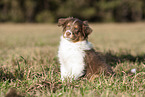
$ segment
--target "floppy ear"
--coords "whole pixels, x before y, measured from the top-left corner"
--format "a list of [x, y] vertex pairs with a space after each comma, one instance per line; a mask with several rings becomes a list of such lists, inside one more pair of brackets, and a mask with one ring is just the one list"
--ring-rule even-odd
[[73, 17], [68, 17], [70, 18], [60, 18], [58, 21], [58, 26], [64, 26], [65, 22], [71, 19], [73, 19]]
[[58, 26], [63, 26], [66, 21], [66, 19], [64, 18], [60, 18], [58, 21]]
[[87, 21], [83, 21], [83, 27], [84, 33], [88, 36], [92, 31], [92, 30], [89, 26]]

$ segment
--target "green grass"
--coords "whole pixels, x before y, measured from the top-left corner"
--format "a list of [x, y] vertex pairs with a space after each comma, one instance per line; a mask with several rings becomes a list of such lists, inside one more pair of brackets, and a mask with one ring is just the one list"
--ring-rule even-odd
[[[83, 97], [81, 96], [88, 97], [145, 97], [145, 37], [145, 30], [144, 23], [125, 23], [121, 24], [92, 24], [90, 25], [94, 32], [88, 37], [91, 42], [96, 50], [102, 52], [106, 56], [106, 60], [108, 64], [112, 65], [114, 72], [116, 72], [116, 76], [105, 77], [103, 74], [92, 82], [90, 82], [84, 78], [78, 81], [68, 82], [60, 82], [60, 71], [59, 69], [60, 65], [58, 61], [57, 54], [58, 47], [59, 43], [59, 38], [61, 34], [62, 29], [57, 27], [57, 25], [43, 24], [0, 24], [0, 92], [0, 96], [3, 97], [7, 93], [9, 89], [13, 87], [17, 89], [18, 94], [28, 97], [55, 97], [59, 96], [60, 97]], [[131, 74], [130, 70], [134, 68], [138, 69], [136, 74]]]

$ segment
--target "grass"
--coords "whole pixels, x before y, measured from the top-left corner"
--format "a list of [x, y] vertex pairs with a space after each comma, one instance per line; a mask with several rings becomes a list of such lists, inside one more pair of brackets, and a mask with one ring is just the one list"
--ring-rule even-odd
[[[59, 64], [57, 56], [57, 52], [59, 43], [59, 38], [61, 34], [62, 29], [57, 27], [57, 25], [53, 24], [52, 25], [48, 24], [0, 24], [0, 86], [0, 93], [1, 97], [4, 97], [10, 88], [11, 89], [16, 88], [17, 94], [28, 97], [58, 97], [67, 97], [71, 96], [78, 97], [125, 97], [145, 97], [145, 37], [145, 30], [144, 23], [130, 23], [114, 24], [92, 24], [90, 25], [94, 32], [90, 35], [89, 40], [93, 43], [95, 50], [102, 52], [106, 56], [106, 60], [108, 64], [112, 65], [113, 70], [116, 72], [116, 76], [105, 77], [103, 74], [92, 82], [90, 82], [84, 78], [78, 81], [68, 82], [60, 82], [60, 75]], [[131, 74], [129, 70], [136, 68], [137, 72], [136, 74]]]

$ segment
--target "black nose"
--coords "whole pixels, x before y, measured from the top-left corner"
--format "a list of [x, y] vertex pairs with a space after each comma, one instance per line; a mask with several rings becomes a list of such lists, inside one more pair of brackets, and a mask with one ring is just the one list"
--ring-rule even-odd
[[72, 34], [70, 32], [66, 32], [66, 36], [70, 36]]

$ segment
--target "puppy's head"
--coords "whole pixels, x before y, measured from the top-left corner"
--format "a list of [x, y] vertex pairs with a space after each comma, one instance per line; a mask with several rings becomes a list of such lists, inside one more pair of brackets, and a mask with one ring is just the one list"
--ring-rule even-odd
[[68, 18], [62, 18], [58, 20], [58, 26], [62, 26], [63, 28], [63, 37], [68, 40], [74, 42], [82, 41], [87, 39], [89, 34], [92, 32], [92, 29], [88, 26], [87, 21], [82, 21], [76, 18], [70, 17]]

